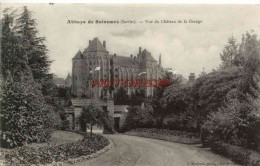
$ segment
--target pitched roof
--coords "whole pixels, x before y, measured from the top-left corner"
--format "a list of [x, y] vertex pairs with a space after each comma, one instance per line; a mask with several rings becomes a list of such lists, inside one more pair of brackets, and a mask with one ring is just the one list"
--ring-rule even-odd
[[100, 105], [106, 105], [108, 104], [104, 101], [100, 99], [72, 99], [71, 101], [73, 106], [76, 107], [80, 107], [93, 104]]
[[138, 66], [137, 61], [135, 64], [134, 62], [134, 58], [132, 57], [119, 56], [117, 55], [114, 59], [114, 64], [117, 64], [124, 67], [128, 67], [131, 68], [136, 67]]
[[157, 62], [152, 56], [150, 52], [148, 52], [145, 48], [142, 53], [142, 56], [145, 56], [145, 59], [151, 61]]
[[90, 41], [89, 45], [86, 50], [86, 51], [90, 51], [93, 52], [91, 51], [96, 52], [108, 52], [104, 46], [102, 44], [98, 38], [95, 38], [91, 41]]
[[80, 59], [84, 58], [82, 52], [79, 50], [75, 56], [74, 55], [73, 59]]

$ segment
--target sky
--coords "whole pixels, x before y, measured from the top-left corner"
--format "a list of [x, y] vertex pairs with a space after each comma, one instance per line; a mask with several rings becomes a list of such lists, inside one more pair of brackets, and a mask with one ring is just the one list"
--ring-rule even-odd
[[[162, 59], [162, 66], [172, 68], [174, 73], [183, 75], [186, 79], [192, 72], [197, 76], [202, 72], [203, 67], [207, 73], [219, 67], [221, 61], [219, 55], [227, 42], [228, 37], [232, 35], [240, 42], [242, 34], [253, 29], [258, 36], [260, 35], [260, 5], [161, 5], [129, 5], [101, 4], [97, 5], [93, 4], [61, 4], [56, 3], [52, 5], [43, 3], [41, 4], [2, 4], [2, 8], [10, 7], [19, 8], [24, 5], [28, 6], [28, 9], [32, 11], [38, 25], [39, 35], [46, 37], [46, 44], [49, 51], [49, 58], [54, 61], [51, 66], [51, 71], [58, 76], [64, 78], [72, 71], [72, 59], [79, 50], [83, 51], [88, 46], [89, 40], [98, 37], [101, 42], [105, 39], [108, 53], [124, 56], [137, 55], [139, 47], [146, 48], [157, 61], [161, 53]], [[119, 21], [123, 20], [128, 21], [136, 21], [136, 24], [68, 24], [68, 20], [85, 21], [92, 20]], [[161, 23], [163, 20], [179, 20], [183, 23]], [[144, 23], [146, 19], [153, 22], [157, 19], [160, 23]], [[196, 23], [189, 23], [189, 20], [196, 21], [202, 21], [200, 24]], [[188, 23], [182, 21], [187, 19]]]

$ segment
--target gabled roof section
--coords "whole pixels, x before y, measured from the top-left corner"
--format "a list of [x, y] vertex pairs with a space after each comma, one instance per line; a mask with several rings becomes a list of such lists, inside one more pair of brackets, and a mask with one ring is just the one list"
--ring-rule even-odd
[[130, 57], [120, 56], [116, 55], [116, 57], [112, 60], [114, 60], [114, 64], [121, 65], [119, 66], [130, 68], [134, 68], [138, 66], [137, 61], [135, 64], [134, 62], [134, 58]]
[[98, 38], [97, 37], [95, 38], [91, 41], [90, 41], [89, 45], [86, 50], [86, 51], [97, 52], [108, 52], [104, 46], [102, 44]]
[[82, 52], [79, 50], [75, 56], [74, 55], [73, 59], [83, 59], [84, 58]]
[[157, 62], [152, 56], [150, 52], [148, 52], [145, 48], [142, 53], [142, 56], [144, 56], [146, 60], [150, 61]]

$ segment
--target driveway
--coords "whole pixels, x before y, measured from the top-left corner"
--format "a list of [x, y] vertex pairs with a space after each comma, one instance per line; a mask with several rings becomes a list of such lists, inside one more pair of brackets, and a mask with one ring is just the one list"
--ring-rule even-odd
[[[237, 165], [225, 158], [213, 153], [207, 148], [201, 148], [200, 145], [188, 145], [170, 142], [159, 140], [126, 135], [117, 134], [107, 136], [112, 140], [114, 144], [114, 148], [105, 154], [97, 158], [88, 161], [84, 161], [74, 164], [78, 166], [134, 166], [132, 165], [141, 166], [185, 166], [192, 165], [201, 166], [199, 165], [208, 166], [212, 166], [219, 165], [223, 166], [227, 165], [232, 166]], [[71, 165], [66, 163], [65, 165]]]

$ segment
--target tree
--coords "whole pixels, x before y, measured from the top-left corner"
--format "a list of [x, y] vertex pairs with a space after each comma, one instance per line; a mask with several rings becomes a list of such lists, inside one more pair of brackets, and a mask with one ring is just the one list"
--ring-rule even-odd
[[221, 54], [220, 53], [220, 57], [222, 61], [222, 68], [233, 67], [231, 66], [236, 66], [238, 65], [237, 61], [238, 61], [239, 52], [238, 49], [238, 45], [235, 38], [232, 36], [228, 38], [228, 42], [225, 46]]
[[25, 49], [25, 45], [22, 41], [20, 35], [13, 29], [12, 25], [14, 18], [12, 15], [5, 13], [2, 21], [3, 25], [3, 32], [1, 37], [2, 41], [1, 43], [2, 51], [1, 57], [3, 69], [3, 84], [1, 100], [1, 141], [4, 143], [3, 146], [12, 147], [19, 146], [29, 142], [44, 141], [49, 138], [51, 132], [52, 126], [49, 120], [49, 113], [50, 109], [48, 105], [46, 105], [44, 98], [40, 90], [41, 86], [34, 81], [33, 75], [30, 66], [29, 68], [28, 54], [28, 50]]
[[135, 91], [136, 92], [131, 95], [130, 100], [128, 104], [133, 105], [141, 105], [144, 101], [146, 97], [145, 96], [145, 90], [143, 89], [138, 89]]
[[114, 97], [114, 101], [115, 105], [125, 105], [129, 104], [129, 97], [126, 90], [122, 87], [121, 86], [115, 94]]
[[17, 18], [16, 23], [15, 29], [20, 37], [24, 48], [27, 53], [28, 59], [28, 64], [32, 71], [34, 80], [38, 83], [43, 84], [48, 78], [49, 80], [49, 73], [48, 75], [49, 68], [51, 61], [49, 60], [47, 55], [48, 51], [44, 43], [45, 39], [44, 37], [38, 37], [38, 31], [36, 27], [36, 20], [32, 18], [32, 12], [28, 10], [29, 9], [25, 6], [24, 5], [22, 14]]
[[92, 127], [95, 125], [102, 126], [107, 129], [111, 129], [113, 132], [112, 124], [109, 118], [107, 113], [101, 108], [96, 106], [92, 104], [91, 105], [84, 107], [79, 117], [78, 116], [78, 120], [81, 126], [82, 130], [82, 131], [86, 131], [86, 124], [89, 124], [90, 126], [90, 133], [92, 137]]
[[171, 71], [168, 70], [163, 74], [162, 79], [169, 79], [170, 81], [170, 83], [168, 87], [157, 87], [156, 90], [155, 95], [153, 99], [152, 105], [154, 110], [154, 115], [157, 119], [156, 125], [158, 126], [156, 127], [162, 127], [163, 121], [166, 116], [168, 113], [167, 109], [164, 109], [166, 108], [162, 106], [162, 102], [163, 96], [168, 92], [166, 92], [169, 87], [177, 86], [177, 85], [181, 84], [182, 78], [180, 75], [173, 74]]
[[[216, 102], [219, 104], [214, 104], [211, 112], [202, 128], [202, 131], [208, 134], [202, 134], [205, 139], [208, 135], [212, 135], [212, 138], [218, 139], [229, 143], [241, 146], [245, 146], [247, 148], [255, 149], [259, 143], [259, 125], [260, 119], [253, 112], [258, 109], [253, 103], [259, 96], [260, 56], [260, 42], [257, 38], [256, 34], [252, 31], [242, 36], [242, 41], [239, 47], [239, 63], [237, 63], [239, 67], [233, 67], [232, 71], [223, 70], [217, 73], [226, 72], [226, 81], [222, 83], [224, 87], [213, 86], [218, 88], [214, 90], [221, 96], [219, 98], [221, 102]], [[207, 98], [211, 100], [211, 102], [218, 101], [219, 100], [215, 100], [218, 96], [212, 97], [207, 96], [204, 100]], [[213, 87], [204, 89], [209, 94], [210, 90]], [[219, 80], [223, 80], [224, 75], [220, 77], [219, 76]], [[232, 85], [232, 87], [228, 86]]]
[[141, 107], [136, 105], [130, 106], [129, 110], [126, 117], [125, 123], [123, 127], [123, 130], [130, 130], [136, 128], [149, 128], [154, 127], [153, 114], [153, 109], [150, 103], [146, 102], [145, 104], [145, 108], [141, 108]]
[[257, 35], [253, 32], [255, 31], [251, 31], [251, 33], [247, 32], [244, 39], [243, 46], [240, 47], [244, 49], [241, 49], [241, 54], [243, 58], [244, 74], [245, 76], [243, 82], [241, 82], [240, 87], [242, 92], [244, 93], [248, 93], [256, 98], [258, 97], [259, 84], [260, 76], [260, 40], [257, 39]]
[[2, 72], [4, 80], [10, 73], [15, 82], [20, 80], [21, 73], [24, 71], [25, 67], [25, 63], [24, 62], [26, 61], [25, 57], [21, 54], [22, 46], [20, 42], [19, 38], [15, 32], [12, 27], [15, 18], [15, 11], [11, 12], [11, 14], [6, 13], [10, 10], [6, 10], [4, 14], [4, 18], [1, 20], [3, 28], [2, 27], [1, 46], [1, 52]]
[[[200, 72], [199, 77], [203, 76], [207, 74], [205, 71], [205, 68], [203, 68], [201, 74]], [[214, 70], [213, 69], [213, 71], [214, 71]]]
[[21, 80], [18, 82], [13, 80], [11, 74], [3, 81], [3, 85], [1, 99], [1, 139], [3, 143], [3, 146], [10, 147], [14, 147], [24, 145], [25, 143], [36, 142], [42, 142], [47, 140], [50, 136], [52, 129], [52, 125], [49, 120], [50, 120], [49, 114], [48, 107], [45, 103], [42, 95], [38, 85], [33, 81], [29, 68], [21, 76]]

